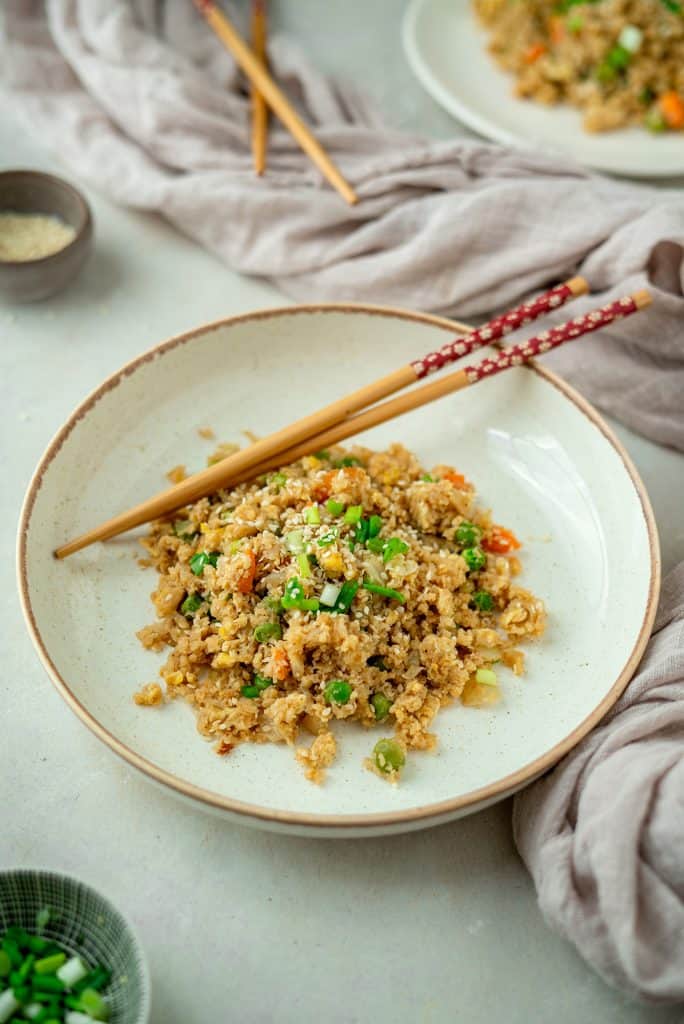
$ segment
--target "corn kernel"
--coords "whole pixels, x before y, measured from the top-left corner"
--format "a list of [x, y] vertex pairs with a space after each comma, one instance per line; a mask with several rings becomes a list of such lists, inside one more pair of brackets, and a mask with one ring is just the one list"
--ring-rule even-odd
[[219, 668], [230, 668], [235, 662], [234, 656], [228, 653], [222, 652], [217, 654], [214, 660], [214, 667]]
[[167, 684], [171, 686], [179, 686], [183, 683], [184, 677], [183, 673], [180, 671], [172, 671], [164, 674]]
[[342, 574], [344, 570], [344, 562], [340, 553], [336, 551], [328, 551], [318, 556], [319, 563], [327, 574], [331, 576], [338, 576]]
[[314, 456], [307, 456], [302, 459], [302, 465], [304, 469], [309, 470], [313, 470], [318, 469], [321, 463], [319, 459]]

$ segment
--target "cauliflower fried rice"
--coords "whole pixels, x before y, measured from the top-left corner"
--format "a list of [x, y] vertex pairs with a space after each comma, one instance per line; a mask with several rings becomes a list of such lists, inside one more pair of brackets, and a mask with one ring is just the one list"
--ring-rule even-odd
[[437, 742], [429, 727], [440, 708], [456, 700], [472, 705], [493, 704], [500, 696], [495, 662], [523, 674], [524, 656], [518, 645], [544, 633], [544, 603], [515, 582], [520, 570], [517, 538], [476, 505], [474, 486], [450, 466], [436, 466], [428, 473], [411, 453], [396, 443], [386, 451], [335, 448], [309, 457], [257, 481], [222, 490], [185, 508], [173, 519], [156, 521], [144, 543], [160, 578], [152, 597], [159, 618], [137, 634], [147, 649], [171, 648], [160, 674], [166, 687], [151, 682], [134, 696], [137, 704], [153, 706], [181, 696], [195, 709], [198, 730], [224, 756], [243, 741], [291, 744], [309, 779], [319, 783], [336, 755], [336, 739], [344, 735], [334, 722], [354, 721], [375, 731], [368, 747], [381, 735], [366, 765], [390, 782], [397, 779], [407, 750], [430, 750]]
[[490, 34], [489, 50], [500, 65], [515, 76], [515, 95], [547, 104], [569, 103], [583, 110], [585, 131], [604, 132], [637, 123], [652, 132], [684, 131], [684, 0], [473, 0], [475, 11]]

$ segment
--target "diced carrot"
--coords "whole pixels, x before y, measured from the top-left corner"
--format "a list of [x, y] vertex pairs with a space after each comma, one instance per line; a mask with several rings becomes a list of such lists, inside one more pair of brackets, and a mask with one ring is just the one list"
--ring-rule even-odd
[[491, 531], [482, 541], [482, 547], [487, 551], [491, 553], [506, 553], [512, 550], [518, 550], [522, 545], [513, 532], [499, 525], [494, 525]]
[[558, 44], [562, 42], [565, 32], [565, 25], [564, 18], [557, 15], [551, 15], [548, 20], [548, 29], [550, 38], [554, 44]]
[[240, 593], [246, 594], [252, 592], [256, 570], [256, 558], [252, 550], [249, 549], [244, 552], [249, 558], [249, 565], [238, 581], [237, 587]]
[[661, 113], [669, 128], [674, 129], [680, 129], [684, 128], [684, 101], [680, 95], [674, 91], [668, 91], [660, 96], [658, 103]]
[[457, 489], [462, 490], [471, 489], [471, 485], [463, 475], [455, 471], [449, 471], [443, 475], [442, 479], [446, 480], [453, 484]]
[[314, 497], [319, 501], [325, 500], [330, 497], [333, 487], [333, 482], [339, 478], [342, 482], [343, 486], [347, 483], [352, 484], [356, 481], [366, 477], [366, 473], [364, 469], [355, 466], [345, 467], [334, 469], [325, 473], [319, 482], [317, 482], [313, 489]]
[[277, 681], [282, 681], [286, 679], [290, 673], [291, 668], [286, 651], [281, 647], [275, 647], [272, 658], [273, 669], [273, 673]]
[[330, 495], [332, 486], [332, 482], [335, 476], [336, 470], [330, 470], [323, 474], [320, 480], [313, 486], [313, 496], [319, 501], [326, 500]]
[[525, 53], [523, 58], [526, 63], [531, 64], [540, 58], [546, 51], [546, 46], [541, 42], [537, 42], [530, 46]]

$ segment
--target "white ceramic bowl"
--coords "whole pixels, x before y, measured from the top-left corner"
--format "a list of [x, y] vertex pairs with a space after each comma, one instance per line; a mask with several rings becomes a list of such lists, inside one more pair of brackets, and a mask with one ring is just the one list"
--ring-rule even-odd
[[306, 781], [290, 750], [282, 746], [244, 745], [222, 759], [196, 734], [192, 710], [180, 701], [155, 710], [135, 706], [132, 691], [155, 677], [162, 656], [143, 650], [133, 633], [155, 617], [149, 599], [157, 574], [138, 568], [139, 545], [131, 534], [59, 562], [51, 554], [56, 545], [165, 486], [164, 472], [178, 463], [200, 469], [210, 448], [198, 436], [197, 427], [209, 423], [222, 441], [240, 439], [243, 428], [263, 434], [413, 358], [439, 347], [456, 331], [452, 321], [374, 307], [318, 306], [263, 311], [210, 324], [171, 340], [129, 364], [84, 401], [51, 443], [30, 484], [19, 527], [19, 581], [28, 628], [44, 666], [69, 706], [102, 741], [146, 775], [178, 793], [248, 823], [297, 832], [347, 836], [405, 830], [447, 820], [482, 807], [513, 792], [552, 765], [592, 727], [619, 696], [636, 665], [651, 629], [659, 578], [658, 546], [649, 501], [628, 457], [597, 414], [565, 384], [540, 369], [517, 368], [369, 432], [362, 440], [375, 447], [400, 439], [427, 463], [452, 462], [476, 483], [481, 500], [523, 539], [524, 583], [546, 601], [550, 615], [547, 637], [528, 651], [528, 673], [522, 680], [506, 674], [503, 704], [491, 709], [449, 708], [437, 717], [438, 753], [412, 754], [400, 787], [390, 787], [361, 765], [375, 737], [349, 724], [340, 731], [341, 753], [321, 788]]

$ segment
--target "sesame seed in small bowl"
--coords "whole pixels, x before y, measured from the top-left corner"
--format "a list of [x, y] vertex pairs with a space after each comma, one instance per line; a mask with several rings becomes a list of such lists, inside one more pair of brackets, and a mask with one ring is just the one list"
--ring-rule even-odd
[[141, 945], [131, 925], [111, 903], [89, 886], [71, 877], [47, 871], [18, 869], [0, 872], [0, 1024], [90, 1024], [94, 1021], [107, 1021], [111, 1024], [147, 1024], [150, 1010], [150, 987], [148, 971]]
[[62, 179], [42, 172], [25, 170], [12, 170], [0, 173], [0, 298], [15, 302], [29, 302], [47, 298], [64, 288], [79, 272], [90, 251], [92, 239], [92, 218], [88, 204], [79, 191]]

